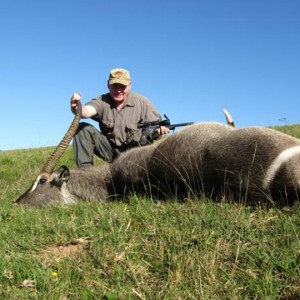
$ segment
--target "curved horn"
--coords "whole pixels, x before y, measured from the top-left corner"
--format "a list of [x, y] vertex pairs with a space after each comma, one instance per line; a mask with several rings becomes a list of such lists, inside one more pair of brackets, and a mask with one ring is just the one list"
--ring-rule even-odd
[[227, 123], [229, 126], [235, 127], [234, 121], [232, 117], [229, 112], [225, 109], [223, 111], [225, 115]]
[[77, 108], [75, 116], [68, 130], [62, 140], [48, 159], [46, 163], [44, 165], [41, 172], [44, 173], [50, 174], [53, 170], [57, 162], [64, 152], [74, 135], [78, 127], [81, 117], [82, 110], [82, 106], [80, 101], [77, 101]]

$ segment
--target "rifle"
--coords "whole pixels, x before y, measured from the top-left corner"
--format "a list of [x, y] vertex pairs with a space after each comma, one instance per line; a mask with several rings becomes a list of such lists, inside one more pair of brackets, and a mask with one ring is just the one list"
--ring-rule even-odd
[[142, 136], [140, 141], [140, 145], [145, 145], [153, 142], [154, 139], [157, 138], [156, 134], [156, 129], [157, 129], [161, 126], [165, 126], [169, 128], [171, 130], [175, 130], [176, 127], [180, 127], [194, 124], [194, 122], [179, 123], [175, 124], [171, 124], [170, 120], [164, 113], [165, 120], [159, 121], [160, 120], [149, 122], [144, 122], [146, 123], [141, 122], [137, 124], [137, 128], [142, 130]]

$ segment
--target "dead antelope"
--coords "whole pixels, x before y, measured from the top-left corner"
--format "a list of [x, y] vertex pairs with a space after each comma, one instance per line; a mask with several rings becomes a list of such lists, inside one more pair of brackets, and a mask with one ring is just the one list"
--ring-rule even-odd
[[53, 172], [54, 166], [58, 159], [57, 155], [53, 155], [31, 188], [17, 199], [17, 203], [30, 206], [40, 206], [57, 202], [66, 203], [73, 203], [79, 200], [92, 201], [103, 201], [125, 195], [134, 191], [138, 193], [147, 193], [161, 197], [185, 197], [192, 193], [196, 195], [206, 194], [217, 198], [223, 195], [230, 196], [235, 200], [253, 204], [266, 203], [290, 204], [298, 200], [298, 194], [300, 190], [300, 140], [271, 129], [261, 127], [237, 128], [213, 122], [206, 122], [189, 126], [151, 145], [132, 149], [124, 153], [111, 164], [107, 163], [86, 169], [74, 169], [70, 170], [64, 166]]

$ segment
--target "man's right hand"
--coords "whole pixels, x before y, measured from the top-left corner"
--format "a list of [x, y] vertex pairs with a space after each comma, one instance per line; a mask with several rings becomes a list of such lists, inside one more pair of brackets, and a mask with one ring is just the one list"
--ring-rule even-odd
[[71, 110], [75, 115], [78, 105], [77, 107], [77, 103], [79, 100], [80, 102], [82, 98], [80, 94], [78, 93], [74, 93], [72, 96], [70, 101], [71, 105]]

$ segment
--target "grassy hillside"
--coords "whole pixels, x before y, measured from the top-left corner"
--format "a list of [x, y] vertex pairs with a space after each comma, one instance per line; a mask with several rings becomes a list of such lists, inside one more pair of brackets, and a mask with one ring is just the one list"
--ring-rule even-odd
[[282, 132], [297, 138], [300, 138], [300, 125], [298, 124], [294, 124], [292, 125], [279, 126], [271, 127], [274, 129]]
[[[247, 207], [237, 204], [214, 203], [208, 199], [188, 199], [184, 204], [174, 201], [154, 202], [150, 199], [133, 196], [127, 201], [111, 203], [81, 203], [77, 205], [25, 210], [13, 204], [14, 200], [29, 187], [53, 149], [49, 148], [4, 151], [0, 152], [0, 299], [300, 299], [300, 210], [290, 212], [282, 210]], [[69, 148], [57, 165], [65, 164], [70, 167], [74, 166], [71, 147]], [[290, 127], [290, 134], [297, 136], [300, 131], [297, 125], [297, 129]]]

